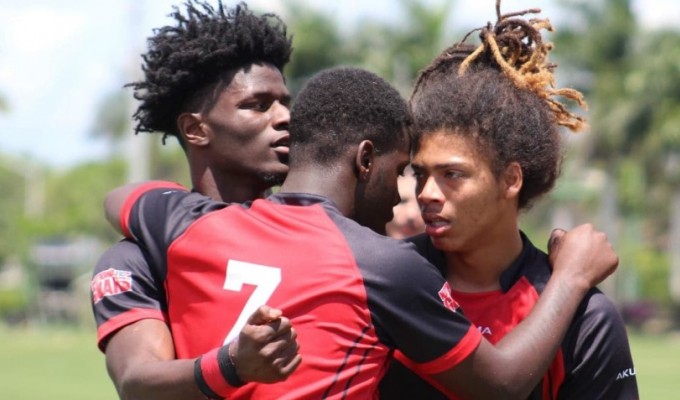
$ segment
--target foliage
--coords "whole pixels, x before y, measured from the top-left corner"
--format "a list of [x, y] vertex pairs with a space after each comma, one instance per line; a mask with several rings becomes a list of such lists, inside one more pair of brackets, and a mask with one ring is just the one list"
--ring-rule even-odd
[[20, 320], [25, 317], [25, 313], [29, 305], [29, 300], [24, 288], [16, 288], [12, 289], [0, 289], [0, 321], [13, 320]]
[[[20, 227], [19, 222], [23, 213], [25, 189], [23, 179], [19, 179], [13, 171], [0, 167], [0, 185], [3, 189], [0, 198], [0, 209], [3, 211], [0, 214], [0, 266], [7, 257], [16, 252], [16, 249], [20, 248], [17, 240]], [[4, 157], [0, 156], [0, 165], [11, 161], [5, 161]]]
[[319, 70], [341, 64], [346, 65], [354, 63], [351, 54], [347, 52], [336, 23], [332, 16], [313, 10], [296, 0], [287, 4], [287, 22], [289, 30], [293, 35], [293, 42], [294, 50], [290, 62], [286, 67], [287, 83], [292, 94], [297, 93], [306, 79]]

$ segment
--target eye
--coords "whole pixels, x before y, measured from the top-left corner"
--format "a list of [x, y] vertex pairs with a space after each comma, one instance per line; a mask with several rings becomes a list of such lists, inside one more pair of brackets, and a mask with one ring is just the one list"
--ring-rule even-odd
[[270, 101], [253, 101], [251, 102], [246, 102], [241, 104], [240, 107], [241, 109], [258, 111], [261, 112], [267, 111], [271, 106], [272, 102]]
[[464, 175], [461, 171], [455, 170], [449, 170], [445, 172], [444, 176], [448, 179], [458, 179], [464, 177]]

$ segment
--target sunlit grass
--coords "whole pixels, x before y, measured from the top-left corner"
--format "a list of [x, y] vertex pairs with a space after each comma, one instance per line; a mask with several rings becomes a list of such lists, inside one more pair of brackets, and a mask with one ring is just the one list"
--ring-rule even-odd
[[[117, 396], [106, 372], [103, 355], [96, 348], [94, 330], [54, 327], [10, 329], [0, 325], [0, 398], [15, 400], [32, 400], [38, 398], [48, 398], [54, 400], [116, 400]], [[640, 390], [641, 398], [650, 400], [675, 398], [680, 391], [680, 335], [646, 336], [631, 334], [631, 344]]]
[[630, 336], [631, 346], [640, 392], [641, 399], [656, 400], [678, 398], [680, 391], [680, 335], [648, 336], [634, 334]]
[[70, 328], [32, 328], [10, 329], [0, 325], [0, 399], [24, 400], [43, 398], [59, 400], [114, 400], [118, 398], [106, 372], [103, 354], [97, 350], [94, 329], [90, 330]]

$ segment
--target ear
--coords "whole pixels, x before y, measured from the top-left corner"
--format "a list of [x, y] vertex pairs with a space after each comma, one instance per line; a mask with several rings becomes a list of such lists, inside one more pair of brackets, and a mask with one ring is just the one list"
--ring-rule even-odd
[[513, 162], [508, 165], [503, 173], [502, 180], [504, 192], [506, 198], [517, 198], [521, 190], [523, 183], [523, 178], [522, 169], [519, 163]]
[[374, 163], [375, 152], [375, 148], [371, 140], [364, 140], [358, 146], [355, 158], [355, 166], [358, 173], [357, 177], [359, 182], [366, 182], [369, 178], [372, 172]]
[[185, 143], [197, 146], [205, 146], [209, 144], [210, 138], [206, 130], [200, 113], [181, 113], [177, 119], [177, 124], [181, 135], [185, 142]]

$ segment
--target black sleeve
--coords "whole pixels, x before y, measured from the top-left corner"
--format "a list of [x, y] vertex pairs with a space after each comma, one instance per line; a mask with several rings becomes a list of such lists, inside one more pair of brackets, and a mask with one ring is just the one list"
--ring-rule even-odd
[[119, 329], [142, 319], [153, 318], [166, 322], [167, 305], [163, 282], [165, 275], [164, 271], [152, 268], [139, 246], [133, 241], [125, 239], [112, 246], [99, 259], [94, 269], [91, 284], [91, 293], [92, 307], [97, 329], [99, 347], [103, 350], [110, 335]]
[[376, 326], [376, 331], [383, 342], [399, 350], [417, 366], [421, 372], [431, 374], [441, 372], [455, 366], [470, 355], [476, 348], [481, 340], [481, 335], [463, 315], [459, 306], [451, 296], [449, 285], [438, 271], [415, 251], [411, 244], [396, 241], [389, 238], [382, 238], [390, 243], [371, 243], [369, 240], [355, 246], [371, 247], [354, 251], [360, 263], [369, 264], [374, 266], [365, 270], [369, 308]]
[[567, 335], [564, 344], [565, 369], [567, 374], [558, 394], [558, 399], [638, 399], [639, 395], [633, 362], [624, 322], [614, 304], [599, 290], [593, 289], [584, 300]]

